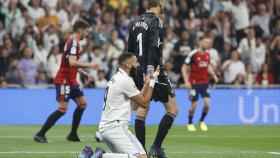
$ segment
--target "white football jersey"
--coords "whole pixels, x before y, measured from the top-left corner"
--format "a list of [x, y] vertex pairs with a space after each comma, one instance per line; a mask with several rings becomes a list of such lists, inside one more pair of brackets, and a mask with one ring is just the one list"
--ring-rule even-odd
[[116, 75], [114, 75], [108, 83], [108, 85], [105, 91], [103, 108], [99, 129], [100, 133], [101, 132], [103, 131], [111, 125], [109, 124], [115, 121], [125, 121], [129, 122], [130, 121], [132, 108], [131, 102], [131, 98], [141, 93], [140, 92], [137, 88], [132, 78], [133, 77], [128, 76], [126, 72], [124, 70], [120, 69], [119, 70]]

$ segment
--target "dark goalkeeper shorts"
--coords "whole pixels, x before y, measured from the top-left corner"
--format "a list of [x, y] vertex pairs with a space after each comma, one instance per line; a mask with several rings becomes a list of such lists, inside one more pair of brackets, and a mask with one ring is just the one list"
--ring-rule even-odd
[[73, 99], [74, 100], [79, 97], [84, 96], [83, 92], [79, 87], [79, 86], [62, 85], [55, 85], [56, 89], [56, 99], [59, 103], [61, 101], [65, 102], [69, 102], [70, 99]]
[[[154, 87], [152, 99], [151, 100], [163, 102], [163, 103], [168, 102], [169, 95], [171, 98], [175, 97], [175, 93], [173, 89], [172, 85], [166, 74], [163, 72], [162, 71], [158, 77], [158, 80], [155, 85]], [[140, 67], [137, 71], [137, 75], [134, 79], [134, 81], [138, 89], [139, 90], [141, 91], [143, 87], [144, 82], [143, 79], [143, 74], [144, 72]]]

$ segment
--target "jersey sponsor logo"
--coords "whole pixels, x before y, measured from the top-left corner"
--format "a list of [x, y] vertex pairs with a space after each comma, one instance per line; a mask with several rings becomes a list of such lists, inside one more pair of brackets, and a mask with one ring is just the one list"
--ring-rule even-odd
[[200, 61], [198, 65], [200, 66], [198, 67], [207, 67], [208, 65], [208, 63], [203, 61]]
[[76, 47], [73, 46], [71, 49], [70, 54], [71, 54], [75, 55], [77, 51]]
[[148, 24], [145, 22], [136, 22], [134, 26], [133, 25], [133, 30], [137, 27], [141, 27], [145, 29], [146, 30], [148, 30]]

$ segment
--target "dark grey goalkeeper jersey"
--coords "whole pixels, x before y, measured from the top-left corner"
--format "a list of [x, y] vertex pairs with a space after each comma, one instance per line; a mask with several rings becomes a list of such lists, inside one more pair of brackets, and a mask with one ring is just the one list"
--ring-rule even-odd
[[153, 13], [145, 13], [140, 16], [138, 16], [135, 20], [131, 22], [130, 27], [128, 42], [128, 52], [134, 53], [137, 57], [142, 69], [142, 70], [146, 71], [147, 67], [147, 66], [152, 65], [155, 69], [158, 65], [162, 64], [162, 50], [164, 37], [163, 24], [160, 18]]

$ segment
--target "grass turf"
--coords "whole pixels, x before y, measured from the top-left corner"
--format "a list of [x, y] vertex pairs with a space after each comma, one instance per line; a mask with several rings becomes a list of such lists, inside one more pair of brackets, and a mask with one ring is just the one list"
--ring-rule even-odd
[[[193, 133], [187, 132], [185, 127], [181, 126], [174, 126], [168, 136], [164, 143], [164, 147], [168, 154], [172, 158], [272, 158], [280, 157], [280, 126], [210, 126], [208, 132], [197, 131]], [[83, 141], [82, 143], [71, 143], [66, 141], [66, 136], [70, 130], [70, 126], [56, 126], [50, 130], [47, 135], [51, 143], [47, 144], [39, 144], [33, 141], [33, 136], [39, 128], [39, 126], [0, 126], [0, 158], [74, 158], [85, 145], [93, 147], [100, 146], [108, 149], [104, 143], [97, 143], [94, 139], [94, 133], [96, 129], [96, 126], [80, 126], [79, 133]], [[147, 147], [149, 147], [154, 139], [157, 128], [156, 126], [149, 126], [147, 129]]]

